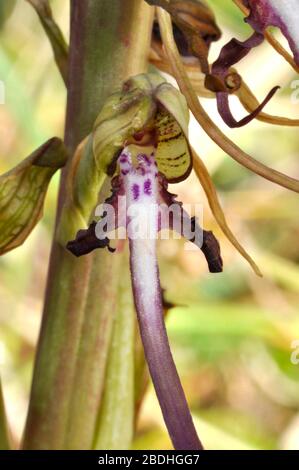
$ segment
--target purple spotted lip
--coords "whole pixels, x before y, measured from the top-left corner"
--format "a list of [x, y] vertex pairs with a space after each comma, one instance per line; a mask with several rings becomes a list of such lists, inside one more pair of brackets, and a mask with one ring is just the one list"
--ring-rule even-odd
[[[171, 352], [164, 321], [162, 290], [160, 285], [159, 270], [157, 261], [156, 236], [150, 236], [140, 237], [136, 236], [136, 212], [134, 220], [129, 210], [121, 217], [117, 217], [117, 224], [112, 229], [122, 226], [126, 227], [129, 240], [132, 287], [142, 341], [148, 366], [164, 418], [166, 424], [175, 449], [180, 450], [201, 450], [203, 447], [197, 435], [184, 393]], [[167, 182], [158, 170], [154, 155], [138, 154], [136, 166], [132, 162], [131, 153], [125, 148], [118, 159], [119, 169], [119, 175], [112, 179], [112, 194], [106, 201], [118, 215], [123, 209], [120, 200], [120, 196], [126, 198], [128, 208], [142, 209], [137, 213], [138, 225], [144, 227], [149, 226], [152, 233], [157, 234], [164, 226], [164, 213], [170, 205], [178, 210], [171, 211], [173, 215], [170, 221], [171, 228], [178, 231], [182, 230], [184, 220], [188, 218], [193, 230], [197, 223], [184, 210], [181, 203], [175, 200], [175, 196], [169, 193], [167, 189]], [[203, 233], [199, 243], [197, 237], [193, 238], [194, 229], [188, 238], [200, 247], [206, 258], [211, 272], [222, 272], [222, 264], [219, 245], [212, 232], [204, 231], [197, 227]], [[74, 255], [79, 256], [88, 253], [95, 248], [109, 247], [109, 241], [107, 237], [100, 240], [96, 237], [96, 226], [94, 222], [87, 230], [78, 232], [76, 240], [68, 243], [67, 247]]]

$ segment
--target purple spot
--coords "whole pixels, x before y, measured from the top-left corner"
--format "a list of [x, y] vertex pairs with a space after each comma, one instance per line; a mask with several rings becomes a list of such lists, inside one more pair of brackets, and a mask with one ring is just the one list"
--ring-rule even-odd
[[122, 155], [124, 156], [121, 156], [120, 161], [120, 163], [127, 163], [128, 161], [128, 159], [126, 155]]
[[143, 161], [145, 162], [147, 166], [151, 166], [151, 162], [149, 157], [145, 154], [140, 154], [138, 157], [139, 161]]
[[153, 194], [152, 193], [152, 185], [151, 180], [147, 179], [144, 183], [144, 194], [149, 195]]
[[127, 175], [129, 174], [129, 170], [121, 170], [122, 175], [126, 176]]
[[133, 184], [132, 189], [133, 196], [134, 200], [138, 200], [140, 193], [140, 189], [138, 184]]

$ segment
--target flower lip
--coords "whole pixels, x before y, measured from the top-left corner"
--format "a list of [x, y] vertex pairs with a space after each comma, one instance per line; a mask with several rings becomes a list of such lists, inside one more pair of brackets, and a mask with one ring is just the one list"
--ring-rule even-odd
[[[119, 174], [112, 179], [112, 194], [107, 198], [103, 207], [102, 219], [97, 223], [93, 221], [87, 230], [80, 230], [75, 239], [67, 244], [67, 249], [77, 256], [81, 256], [99, 248], [107, 248], [111, 251], [108, 234], [118, 228], [124, 227], [129, 239], [157, 240], [157, 233], [163, 229], [175, 231], [201, 249], [207, 261], [210, 272], [217, 273], [222, 272], [223, 266], [219, 244], [212, 232], [201, 229], [195, 217], [190, 217], [184, 209], [182, 203], [176, 200], [176, 196], [168, 192], [168, 183], [165, 177], [159, 173], [154, 153], [139, 153], [133, 158], [127, 147], [121, 154], [118, 159]], [[106, 221], [108, 212], [113, 215], [113, 220]], [[136, 218], [142, 221], [141, 226], [136, 226]]]

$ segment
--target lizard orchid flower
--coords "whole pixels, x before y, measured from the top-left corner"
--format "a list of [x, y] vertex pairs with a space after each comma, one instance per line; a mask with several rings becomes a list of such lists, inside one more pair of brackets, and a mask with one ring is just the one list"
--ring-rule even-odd
[[[248, 15], [245, 20], [254, 30], [250, 38], [244, 41], [240, 41], [234, 38], [223, 47], [218, 58], [212, 67], [212, 77], [216, 77], [226, 85], [226, 90], [216, 90], [217, 105], [219, 113], [225, 122], [230, 127], [240, 127], [247, 124], [261, 113], [263, 109], [279, 88], [278, 86], [274, 87], [268, 94], [264, 101], [260, 104], [246, 117], [238, 121], [233, 116], [230, 110], [229, 103], [229, 95], [235, 89], [236, 74], [229, 69], [242, 59], [254, 48], [262, 44], [267, 34], [267, 28], [270, 26], [278, 27], [286, 38], [293, 53], [294, 57], [295, 65], [299, 67], [299, 43], [298, 22], [299, 16], [297, 0], [243, 0], [243, 2], [236, 1], [240, 8], [245, 11]], [[287, 58], [289, 53], [284, 52], [282, 47], [277, 46], [277, 42], [275, 41], [276, 48]], [[236, 88], [239, 88], [238, 81]]]
[[[200, 449], [202, 446], [197, 436], [170, 349], [164, 322], [163, 304], [156, 250], [158, 231], [164, 228], [171, 228], [183, 233], [190, 241], [194, 241], [204, 252], [211, 272], [222, 272], [222, 262], [218, 243], [211, 232], [202, 231], [194, 219], [190, 218], [181, 205], [167, 190], [167, 180], [158, 170], [157, 163], [154, 155], [138, 154], [135, 166], [129, 148], [125, 148], [118, 159], [119, 174], [112, 179], [112, 196], [107, 199], [103, 208], [109, 214], [109, 208], [114, 208], [118, 222], [114, 224], [107, 216], [97, 224], [92, 223], [88, 229], [79, 231], [75, 240], [68, 243], [67, 247], [75, 256], [80, 256], [100, 247], [109, 246], [109, 240], [102, 226], [113, 230], [122, 226], [127, 229], [130, 251], [130, 263], [133, 293], [144, 350], [150, 372], [167, 428], [176, 449]], [[168, 219], [168, 210], [170, 206], [172, 216]]]
[[[121, 90], [108, 98], [97, 119], [92, 133], [80, 146], [74, 158], [69, 180], [68, 199], [63, 209], [58, 233], [60, 241], [76, 256], [82, 256], [97, 248], [107, 247], [111, 251], [109, 232], [121, 227], [126, 227], [129, 241], [132, 285], [135, 303], [144, 350], [151, 375], [169, 433], [176, 449], [201, 449], [202, 445], [197, 436], [170, 350], [165, 327], [156, 248], [158, 233], [163, 228], [174, 229], [200, 247], [206, 257], [211, 272], [222, 272], [222, 262], [219, 245], [212, 233], [201, 229], [195, 219], [191, 219], [182, 206], [167, 189], [167, 184], [185, 180], [193, 167], [207, 195], [212, 211], [224, 232], [239, 251], [248, 261], [259, 276], [260, 272], [254, 262], [234, 237], [227, 224], [213, 185], [205, 167], [188, 142], [189, 110], [184, 96], [157, 74], [142, 74], [125, 82]], [[106, 201], [99, 222], [89, 222], [98, 200], [98, 194], [108, 176], [111, 178], [112, 194]], [[165, 29], [160, 21], [162, 35], [165, 40]], [[118, 217], [111, 216], [110, 207]], [[189, 231], [184, 229], [189, 223]], [[171, 217], [167, 217], [171, 208]]]
[[[233, 39], [223, 47], [217, 60], [211, 65], [209, 59], [210, 46], [222, 36], [215, 17], [205, 0], [145, 0], [156, 9], [149, 62], [164, 72], [170, 73], [176, 80], [179, 91], [156, 73], [137, 75], [124, 82], [121, 88], [107, 98], [89, 134], [77, 148], [72, 159], [60, 138], [51, 138], [16, 167], [0, 177], [0, 256], [22, 244], [40, 219], [47, 190], [51, 179], [58, 170], [67, 165], [65, 184], [55, 235], [60, 246], [55, 255], [62, 253], [68, 264], [63, 264], [53, 291], [51, 285], [52, 273], [50, 277], [49, 292], [58, 293], [63, 273], [70, 274], [75, 262], [62, 248], [65, 248], [78, 258], [96, 249], [106, 248], [116, 257], [124, 242], [118, 243], [115, 249], [111, 245], [112, 234], [122, 230], [128, 240], [132, 290], [145, 356], [167, 428], [176, 450], [202, 450], [203, 446], [197, 434], [183, 389], [171, 352], [164, 320], [163, 290], [160, 283], [157, 248], [157, 241], [163, 228], [174, 231], [196, 245], [204, 253], [210, 273], [220, 273], [223, 267], [219, 244], [212, 232], [201, 228], [196, 218], [189, 215], [177, 197], [168, 191], [168, 184], [185, 181], [193, 169], [206, 194], [212, 213], [225, 235], [258, 275], [261, 271], [230, 230], [210, 176], [203, 162], [191, 146], [188, 137], [189, 116], [191, 112], [203, 130], [223, 151], [249, 170], [292, 191], [299, 192], [299, 181], [265, 165], [243, 151], [218, 128], [202, 106], [199, 97], [216, 98], [219, 113], [229, 127], [241, 127], [255, 118], [274, 124], [297, 126], [299, 121], [266, 114], [263, 109], [279, 87], [274, 87], [260, 104], [242, 78], [233, 67], [266, 39], [285, 57], [295, 70], [299, 70], [298, 0], [233, 0], [246, 16], [246, 21], [253, 29], [252, 35], [245, 41]], [[52, 44], [56, 60], [66, 84], [68, 84], [68, 70], [73, 61], [68, 61], [68, 48], [53, 18], [48, 3], [28, 0], [35, 7]], [[249, 114], [239, 121], [233, 116], [229, 106], [230, 94], [236, 94]], [[288, 41], [293, 57], [268, 32], [268, 26], [278, 27]], [[48, 330], [51, 336], [56, 336], [56, 324], [60, 333], [61, 317], [65, 318], [68, 311], [62, 308]], [[70, 383], [74, 384], [74, 372], [78, 367], [75, 350], [66, 356], [72, 358], [72, 367], [69, 372]], [[62, 442], [66, 443], [67, 421], [58, 426]], [[70, 332], [83, 329], [80, 321]], [[62, 408], [69, 408], [66, 393]], [[80, 262], [76, 278], [81, 282]], [[49, 327], [44, 323], [41, 338], [46, 338], [43, 331]], [[67, 288], [63, 288], [59, 297], [63, 298]], [[73, 280], [69, 279], [67, 286], [75, 286]], [[77, 345], [82, 336], [78, 332]], [[107, 187], [112, 189], [107, 198]], [[37, 404], [33, 397], [32, 408]], [[92, 434], [86, 440], [93, 441]], [[80, 292], [80, 303], [84, 303]], [[55, 442], [52, 434], [50, 442]]]
[[[168, 192], [168, 181], [181, 181], [189, 175], [192, 159], [187, 138], [189, 113], [184, 99], [179, 92], [158, 77], [141, 75], [125, 83], [120, 98], [126, 102], [124, 114], [119, 116], [122, 132], [126, 114], [133, 103], [125, 99], [134, 90], [139, 90], [143, 96], [149, 99], [146, 105], [148, 119], [142, 119], [142, 127], [130, 132], [121, 143], [121, 137], [119, 130], [113, 139], [121, 148], [116, 160], [112, 158], [106, 168], [107, 175], [113, 171], [111, 183], [112, 195], [106, 199], [102, 209], [102, 216], [97, 223], [93, 221], [88, 228], [79, 230], [75, 239], [67, 243], [67, 247], [75, 256], [81, 256], [97, 248], [107, 247], [112, 251], [107, 233], [122, 227], [126, 229], [130, 250], [130, 263], [133, 293], [146, 359], [168, 431], [176, 449], [201, 449], [202, 445], [196, 433], [187, 403], [171, 353], [165, 327], [162, 296], [157, 259], [157, 244], [158, 232], [165, 228], [175, 230], [197, 245], [205, 255], [211, 272], [222, 272], [222, 264], [219, 245], [212, 232], [201, 229], [194, 218], [190, 217], [175, 196]], [[103, 144], [103, 136], [106, 132], [107, 121], [102, 118], [107, 116], [105, 106], [97, 121], [93, 138], [93, 155], [99, 158], [112, 154], [111, 147]], [[112, 133], [119, 128], [120, 123], [116, 118], [111, 120], [109, 128]], [[64, 221], [67, 222], [67, 214], [74, 214], [68, 206], [64, 214]], [[138, 107], [139, 112], [145, 102], [141, 100]], [[74, 209], [82, 213], [79, 206]], [[113, 213], [117, 217], [111, 216], [111, 208]]]
[[[265, 37], [281, 55], [298, 71], [299, 66], [291, 56], [266, 28], [269, 24], [278, 25], [288, 38], [296, 56], [295, 39], [290, 34], [296, 32], [293, 26], [295, 20], [287, 21], [288, 28], [284, 27], [282, 19], [287, 19], [287, 15], [290, 10], [289, 2], [272, 2], [274, 9], [278, 5], [282, 15], [269, 14], [269, 8], [265, 6], [268, 2], [233, 0], [247, 17], [247, 21], [254, 27], [255, 31], [247, 40], [243, 41], [234, 38], [223, 47], [217, 60], [210, 66], [208, 57], [211, 44], [220, 38], [221, 33], [212, 10], [207, 3], [200, 0], [147, 0], [148, 3], [157, 7], [156, 21], [154, 25], [150, 60], [153, 65], [164, 72], [174, 75], [174, 71], [168, 56], [161, 31], [161, 21], [158, 21], [159, 12], [162, 8], [171, 15], [174, 39], [186, 72], [193, 87], [199, 97], [216, 98], [219, 113], [227, 125], [232, 128], [241, 127], [256, 119], [270, 124], [286, 126], [299, 126], [299, 120], [285, 117], [269, 115], [263, 111], [268, 102], [278, 90], [279, 86], [273, 87], [261, 103], [257, 99], [244, 80], [233, 67], [236, 64], [248, 54], [252, 48], [259, 46]], [[236, 95], [249, 114], [238, 121], [231, 112], [229, 99], [231, 95]]]

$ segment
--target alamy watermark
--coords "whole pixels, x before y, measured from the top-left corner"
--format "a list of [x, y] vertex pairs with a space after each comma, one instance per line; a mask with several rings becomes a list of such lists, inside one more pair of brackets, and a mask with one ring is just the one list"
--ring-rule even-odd
[[291, 84], [291, 89], [294, 90], [291, 94], [291, 100], [292, 104], [296, 104], [295, 105], [299, 104], [299, 80], [293, 80]]
[[293, 350], [290, 357], [291, 363], [294, 365], [298, 365], [299, 363], [299, 339], [295, 339], [297, 340], [293, 340], [291, 344], [291, 349]]
[[[101, 204], [96, 208], [95, 215], [100, 218], [96, 225], [95, 233], [98, 239], [105, 239], [105, 238], [122, 240], [128, 237], [132, 240], [177, 239], [185, 238], [188, 241], [194, 242], [185, 245], [185, 250], [196, 250], [195, 244], [200, 249], [203, 242], [203, 232], [202, 227], [203, 223], [203, 208], [202, 204], [184, 204], [184, 209], [180, 204], [176, 203], [168, 205], [164, 204], [149, 203], [145, 204], [139, 203], [133, 203], [128, 206], [126, 196], [118, 196], [117, 205], [106, 203]], [[189, 213], [193, 213], [194, 217], [190, 218]]]

